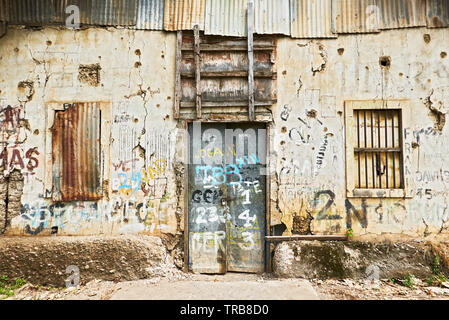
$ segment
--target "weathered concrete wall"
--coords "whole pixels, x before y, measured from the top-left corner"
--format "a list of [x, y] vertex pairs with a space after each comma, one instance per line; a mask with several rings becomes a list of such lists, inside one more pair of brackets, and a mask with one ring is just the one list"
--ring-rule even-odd
[[175, 266], [171, 257], [162, 243], [160, 237], [127, 235], [120, 237], [111, 236], [47, 237], [0, 237], [0, 244], [0, 274], [7, 275], [11, 279], [20, 277], [30, 283], [44, 285], [65, 286], [67, 281], [69, 285], [75, 285], [85, 283], [95, 279], [101, 279], [113, 281], [127, 281], [158, 277], [179, 278], [183, 274]]
[[[408, 272], [422, 279], [431, 276], [435, 265], [435, 255], [440, 252], [434, 249], [431, 243], [415, 242], [411, 241], [391, 243], [391, 241], [379, 242], [347, 241], [332, 241], [328, 242], [312, 241], [296, 241], [292, 242], [283, 242], [276, 247], [273, 263], [273, 271], [277, 276], [289, 278], [328, 279], [333, 278], [342, 279], [346, 278], [379, 279], [403, 278]], [[441, 271], [447, 272], [447, 265], [441, 264]]]
[[[446, 143], [449, 133], [445, 120], [449, 104], [449, 61], [447, 57], [447, 43], [449, 35], [447, 29], [431, 29], [414, 29], [385, 31], [379, 34], [351, 35], [341, 36], [333, 40], [303, 40], [279, 39], [278, 44], [278, 104], [274, 109], [275, 121], [272, 145], [274, 154], [271, 158], [273, 165], [271, 205], [272, 209], [272, 224], [283, 226], [284, 234], [299, 233], [344, 233], [347, 228], [352, 228], [355, 235], [405, 234], [422, 237], [432, 233], [445, 232], [447, 227], [449, 195], [449, 148]], [[411, 142], [405, 144], [404, 170], [411, 178], [407, 184], [412, 197], [405, 199], [367, 199], [347, 198], [346, 191], [344, 100], [360, 100], [409, 99], [410, 105], [411, 123], [403, 128], [403, 133]], [[390, 65], [381, 66], [381, 57], [389, 57]]]
[[[58, 235], [124, 234], [141, 232], [151, 235], [165, 235], [164, 240], [171, 250], [176, 247], [182, 226], [177, 196], [175, 163], [176, 123], [172, 118], [175, 65], [175, 34], [171, 33], [94, 28], [74, 31], [51, 28], [39, 30], [27, 30], [19, 28], [11, 28], [6, 36], [0, 40], [1, 102], [2, 171], [0, 177], [0, 193], [5, 201], [0, 203], [0, 230], [8, 223], [7, 235], [50, 235], [52, 227], [58, 227]], [[51, 145], [49, 141], [54, 113], [53, 107], [79, 101], [93, 102], [98, 101], [106, 102], [107, 108], [102, 111], [102, 131], [107, 147], [101, 153], [104, 196], [99, 202], [74, 202], [54, 205], [51, 200], [52, 184]]]
[[[0, 41], [0, 88], [2, 155], [2, 172], [0, 176], [0, 203], [0, 230], [6, 228], [6, 235], [49, 235], [54, 227], [58, 227], [58, 235], [81, 235], [142, 233], [161, 236], [166, 246], [178, 258], [174, 261], [181, 266], [182, 238], [185, 211], [183, 195], [185, 167], [185, 141], [181, 138], [183, 125], [173, 119], [176, 35], [172, 33], [130, 30], [117, 28], [92, 28], [78, 31], [50, 28], [36, 30], [13, 28]], [[278, 38], [276, 67], [277, 71], [278, 104], [272, 107], [274, 121], [270, 126], [271, 193], [270, 197], [272, 224], [285, 235], [296, 233], [345, 233], [348, 227], [353, 228], [356, 236], [389, 233], [419, 236], [445, 231], [448, 212], [449, 152], [445, 142], [449, 133], [444, 119], [448, 109], [449, 61], [447, 54], [448, 29], [416, 29], [383, 31], [379, 34], [343, 35], [336, 39], [308, 41]], [[404, 134], [411, 136], [414, 142], [405, 146], [405, 169], [413, 178], [410, 184], [413, 197], [406, 199], [348, 199], [346, 195], [345, 164], [344, 100], [409, 99], [413, 116], [410, 125], [404, 128]], [[99, 202], [77, 202], [54, 204], [51, 200], [51, 131], [53, 106], [80, 101], [100, 101], [106, 104], [102, 125], [110, 135], [102, 138], [108, 143], [101, 153], [104, 196]], [[389, 57], [391, 65], [381, 66], [379, 59], [384, 56]]]

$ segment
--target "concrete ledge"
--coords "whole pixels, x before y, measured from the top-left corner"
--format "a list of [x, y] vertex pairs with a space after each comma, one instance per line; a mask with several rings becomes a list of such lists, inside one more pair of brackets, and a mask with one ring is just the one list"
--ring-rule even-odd
[[95, 279], [125, 281], [172, 275], [182, 273], [174, 265], [173, 261], [163, 245], [160, 238], [149, 236], [93, 236], [73, 237], [56, 237], [0, 237], [0, 275], [6, 275], [11, 279], [20, 277], [33, 284], [58, 286], [62, 287], [72, 273], [67, 271], [67, 266], [75, 266], [79, 268], [81, 284]]
[[[403, 277], [408, 272], [418, 277], [424, 278], [432, 273], [435, 254], [432, 245], [418, 242], [395, 243], [389, 242], [337, 241], [322, 242], [318, 241], [293, 241], [279, 243], [275, 249], [273, 261], [273, 272], [280, 277], [290, 278], [327, 279], [334, 278], [338, 279], [349, 278], [357, 279], [368, 278], [388, 279], [394, 277]], [[446, 270], [446, 266], [441, 266]]]

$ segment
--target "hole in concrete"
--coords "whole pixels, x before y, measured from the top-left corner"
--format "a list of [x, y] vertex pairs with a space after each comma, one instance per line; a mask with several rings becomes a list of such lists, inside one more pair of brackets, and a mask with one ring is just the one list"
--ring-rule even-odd
[[39, 130], [37, 129], [35, 130], [34, 131], [34, 135], [38, 135], [39, 134]]
[[276, 236], [282, 236], [282, 235], [285, 231], [287, 228], [285, 224], [283, 223], [281, 223], [281, 224], [273, 226], [273, 235]]
[[136, 55], [139, 56], [141, 55], [141, 53], [140, 49], [136, 49], [135, 52]]
[[284, 133], [288, 132], [287, 131], [287, 129], [285, 126], [281, 128], [281, 132]]
[[381, 58], [380, 56], [379, 63], [382, 68], [389, 68], [391, 64], [391, 58], [388, 56], [382, 56]]
[[431, 38], [430, 34], [424, 34], [423, 37], [425, 43], [430, 43], [431, 39]]
[[137, 61], [137, 63], [136, 61], [134, 67], [137, 68], [138, 68], [142, 65], [141, 62]]
[[307, 112], [307, 116], [311, 118], [316, 118], [317, 116], [317, 111], [313, 109], [312, 109], [308, 111]]
[[285, 145], [285, 141], [281, 141], [280, 143], [281, 147], [283, 145]]
[[337, 51], [340, 56], [343, 55], [344, 52], [344, 48], [339, 48]]
[[440, 53], [440, 57], [443, 59], [447, 57], [447, 53], [443, 51], [443, 52]]
[[51, 227], [51, 234], [53, 235], [58, 233], [58, 226], [55, 226]]

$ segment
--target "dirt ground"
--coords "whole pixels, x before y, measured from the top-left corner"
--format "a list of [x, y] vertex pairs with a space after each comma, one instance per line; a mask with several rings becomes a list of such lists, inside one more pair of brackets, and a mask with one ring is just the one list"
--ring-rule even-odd
[[[163, 278], [123, 282], [104, 281], [96, 280], [71, 288], [55, 288], [35, 286], [28, 284], [16, 290], [15, 295], [10, 297], [0, 297], [0, 299], [13, 300], [97, 300], [158, 299], [183, 299], [193, 300], [212, 299], [261, 300], [270, 299], [293, 300], [435, 300], [449, 300], [449, 288], [442, 286], [431, 286], [425, 281], [415, 279], [413, 287], [408, 287], [390, 280], [315, 280], [293, 279], [278, 279], [266, 274], [262, 275], [253, 275], [233, 273], [229, 273], [225, 275], [210, 275], [186, 274], [175, 279]], [[222, 292], [221, 296], [210, 292]]]

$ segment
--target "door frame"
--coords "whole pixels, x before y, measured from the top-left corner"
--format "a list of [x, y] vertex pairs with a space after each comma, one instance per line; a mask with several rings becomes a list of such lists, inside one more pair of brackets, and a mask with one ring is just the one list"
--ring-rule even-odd
[[[188, 197], [189, 187], [188, 189], [189, 177], [190, 146], [190, 139], [185, 139], [184, 144], [184, 150], [187, 150], [184, 154], [184, 163], [186, 164], [183, 182], [184, 186], [183, 194], [184, 204], [184, 256], [183, 271], [186, 273], [190, 272], [188, 264], [189, 258], [189, 201]], [[266, 168], [268, 172], [270, 169], [270, 160], [269, 156], [270, 152], [270, 121], [259, 121], [225, 120], [200, 120], [184, 119], [184, 130], [188, 131], [188, 125], [196, 121], [200, 121], [202, 123], [210, 123], [225, 124], [229, 123], [238, 124], [264, 124], [266, 131]], [[271, 190], [270, 175], [266, 173], [265, 177], [266, 181], [265, 196], [266, 205], [265, 220], [265, 237], [271, 235], [271, 203], [270, 198]], [[264, 260], [265, 272], [271, 272], [271, 263], [272, 259], [271, 254], [270, 242], [264, 239], [264, 245], [265, 255]]]

